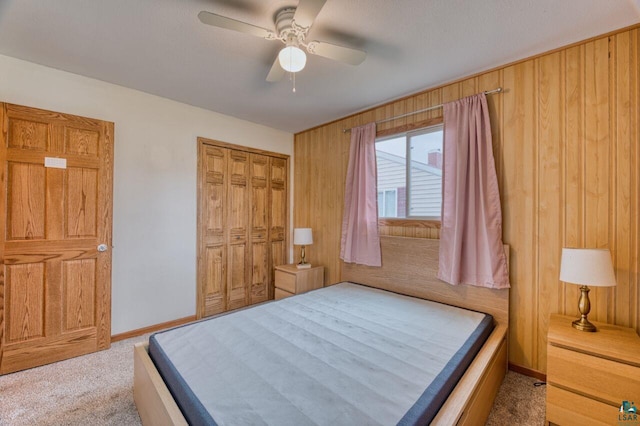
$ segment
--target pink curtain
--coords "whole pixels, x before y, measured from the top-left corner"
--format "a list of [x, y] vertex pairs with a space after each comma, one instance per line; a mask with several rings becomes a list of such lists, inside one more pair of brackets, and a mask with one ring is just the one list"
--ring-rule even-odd
[[464, 284], [495, 288], [510, 288], [506, 259], [502, 242], [502, 221], [500, 200], [492, 148], [492, 140], [488, 108], [485, 94], [481, 93], [444, 105], [444, 138], [443, 197], [438, 278], [451, 284]]
[[354, 263], [372, 266], [381, 266], [381, 252], [378, 228], [377, 195], [377, 175], [375, 145], [376, 127], [374, 122], [366, 125], [351, 129], [351, 139], [350, 152], [346, 182], [340, 258], [348, 263]]

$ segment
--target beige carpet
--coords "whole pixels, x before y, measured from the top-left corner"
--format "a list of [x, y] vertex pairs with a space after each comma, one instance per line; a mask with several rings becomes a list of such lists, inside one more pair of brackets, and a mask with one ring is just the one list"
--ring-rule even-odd
[[[0, 425], [16, 426], [27, 425], [141, 425], [140, 420], [134, 405], [132, 392], [133, 374], [133, 344], [146, 340], [148, 335], [115, 343], [108, 350], [37, 368], [0, 377]], [[487, 425], [544, 425], [545, 386], [533, 387], [537, 380], [508, 371], [488, 421]]]

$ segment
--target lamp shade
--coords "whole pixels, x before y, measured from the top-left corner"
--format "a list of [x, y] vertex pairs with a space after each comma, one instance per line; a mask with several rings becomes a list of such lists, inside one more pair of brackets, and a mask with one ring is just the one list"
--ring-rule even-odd
[[313, 244], [312, 229], [310, 228], [294, 228], [294, 245], [309, 245]]
[[616, 286], [616, 281], [609, 249], [587, 249], [563, 248], [562, 254], [559, 280], [569, 283], [591, 286]]
[[280, 65], [285, 71], [294, 73], [301, 71], [305, 67], [306, 63], [306, 55], [303, 50], [293, 45], [289, 45], [284, 48], [280, 51], [278, 56]]

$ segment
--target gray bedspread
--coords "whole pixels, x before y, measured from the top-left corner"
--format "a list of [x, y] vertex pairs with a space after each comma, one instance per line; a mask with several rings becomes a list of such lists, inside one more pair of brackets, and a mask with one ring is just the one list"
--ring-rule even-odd
[[153, 335], [151, 344], [157, 346], [151, 356], [171, 360], [161, 373], [165, 376], [177, 373], [186, 390], [172, 390], [174, 397], [181, 392], [198, 400], [192, 404], [207, 412], [190, 423], [244, 425], [337, 425], [392, 425], [400, 422], [459, 351], [487, 315], [349, 283], [341, 284], [274, 302]]

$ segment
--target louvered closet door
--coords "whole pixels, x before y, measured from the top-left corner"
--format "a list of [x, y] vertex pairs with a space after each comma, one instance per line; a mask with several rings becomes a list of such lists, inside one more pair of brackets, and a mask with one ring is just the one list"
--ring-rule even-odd
[[250, 209], [249, 186], [249, 154], [241, 151], [229, 150], [228, 171], [229, 180], [227, 204], [228, 252], [227, 301], [227, 309], [236, 309], [247, 305], [249, 294], [248, 290], [250, 283], [250, 268], [248, 252], [249, 241], [249, 217]]
[[287, 159], [274, 156], [264, 152], [199, 138], [198, 194], [198, 255], [197, 316], [200, 318], [272, 299], [274, 266], [285, 263], [288, 198], [287, 193]]
[[[3, 278], [0, 284], [0, 373], [12, 372], [108, 348], [110, 343], [112, 181], [113, 123], [2, 103], [3, 142], [0, 151], [3, 179], [0, 197]], [[104, 244], [105, 251], [98, 251], [99, 244]]]
[[[270, 230], [269, 234], [270, 264], [270, 282], [274, 283], [275, 266], [282, 265], [287, 263], [286, 250], [286, 230], [288, 226], [288, 193], [287, 188], [288, 164], [287, 160], [280, 158], [272, 158], [270, 166], [269, 205], [269, 222]], [[273, 285], [270, 285], [270, 298], [273, 298]]]
[[227, 265], [226, 225], [227, 221], [227, 168], [228, 150], [200, 144], [199, 149], [200, 164], [199, 169], [201, 175], [199, 179], [200, 185], [200, 229], [199, 229], [201, 244], [199, 248], [199, 260], [198, 317], [209, 316], [225, 311], [227, 304]]
[[268, 245], [269, 239], [269, 219], [268, 214], [269, 210], [270, 170], [270, 157], [263, 155], [251, 154], [251, 247], [252, 279], [250, 293], [250, 300], [252, 304], [269, 300], [269, 249]]
[[249, 303], [250, 260], [249, 251], [249, 219], [250, 215], [249, 172], [249, 154], [244, 152], [200, 144], [200, 187], [199, 192], [200, 216], [200, 242], [198, 262], [199, 275], [197, 312], [199, 317], [208, 316], [245, 306]]

